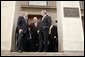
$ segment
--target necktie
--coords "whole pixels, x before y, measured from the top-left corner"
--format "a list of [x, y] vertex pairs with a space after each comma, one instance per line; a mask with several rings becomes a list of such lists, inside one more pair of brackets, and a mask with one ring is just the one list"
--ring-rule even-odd
[[27, 17], [25, 15], [24, 18], [27, 24]]

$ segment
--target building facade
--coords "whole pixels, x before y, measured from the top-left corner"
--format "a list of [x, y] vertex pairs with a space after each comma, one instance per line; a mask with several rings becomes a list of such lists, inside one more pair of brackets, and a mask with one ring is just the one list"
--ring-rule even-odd
[[[22, 15], [22, 11], [27, 11], [29, 13], [28, 16], [29, 20], [29, 24], [32, 23], [32, 19], [34, 16], [38, 17], [39, 20], [41, 17], [41, 10], [47, 10], [48, 15], [50, 15], [52, 19], [52, 24], [58, 26], [58, 31], [59, 51], [84, 51], [84, 30], [83, 32], [84, 28], [83, 30], [84, 24], [84, 1], [1, 1], [1, 50], [9, 50], [7, 51], [13, 50], [11, 51], [15, 50], [15, 32], [17, 21], [18, 16], [21, 15]], [[58, 21], [58, 25], [54, 22], [57, 20]]]

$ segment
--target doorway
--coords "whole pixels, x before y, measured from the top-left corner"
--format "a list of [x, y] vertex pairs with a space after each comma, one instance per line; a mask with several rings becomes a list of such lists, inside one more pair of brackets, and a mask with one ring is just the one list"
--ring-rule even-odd
[[[38, 14], [28, 14], [28, 20], [29, 26], [32, 22], [33, 24], [33, 18], [36, 17], [38, 18], [38, 22], [40, 22], [40, 18], [41, 20], [42, 16]], [[16, 49], [15, 42], [16, 44], [15, 39], [14, 37], [12, 40], [13, 44], [12, 47], [12, 51], [13, 49], [15, 52]], [[58, 49], [57, 47], [55, 51]], [[52, 41], [52, 40], [51, 39], [51, 41]], [[57, 41], [57, 40], [56, 39], [56, 41]], [[55, 43], [54, 42], [54, 44], [55, 44]], [[28, 50], [28, 52], [29, 52], [29, 51]], [[49, 52], [49, 51], [48, 50], [48, 52]], [[53, 52], [54, 52], [54, 51], [53, 50]]]
[[38, 22], [40, 22], [40, 19], [43, 17], [41, 15], [33, 14], [28, 14], [28, 20], [29, 26], [32, 22], [33, 24], [33, 18], [36, 17], [38, 18]]

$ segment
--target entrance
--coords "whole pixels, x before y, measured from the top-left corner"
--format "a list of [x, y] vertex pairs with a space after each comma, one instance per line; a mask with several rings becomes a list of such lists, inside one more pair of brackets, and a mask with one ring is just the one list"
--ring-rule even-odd
[[[29, 26], [32, 22], [33, 24], [33, 18], [36, 17], [38, 18], [38, 22], [40, 22], [40, 19], [43, 17], [41, 15], [35, 14], [28, 14], [28, 20]], [[50, 49], [55, 48], [57, 50], [51, 52], [53, 52], [58, 51], [58, 47], [57, 49], [58, 46], [58, 39], [54, 40], [50, 38], [49, 37], [51, 44], [48, 46], [53, 48], [49, 48], [49, 51], [47, 52], [50, 52]], [[13, 50], [15, 51], [16, 49], [16, 43], [15, 45], [16, 42], [14, 37], [12, 41], [13, 42], [12, 49]], [[52, 46], [55, 45], [57, 46], [57, 47]], [[57, 44], [55, 43], [56, 41], [57, 43]], [[28, 52], [29, 52], [29, 51], [28, 50]]]
[[28, 21], [29, 25], [33, 22], [33, 18], [36, 17], [38, 18], [38, 22], [40, 22], [40, 19], [43, 17], [41, 15], [29, 14], [28, 17]]

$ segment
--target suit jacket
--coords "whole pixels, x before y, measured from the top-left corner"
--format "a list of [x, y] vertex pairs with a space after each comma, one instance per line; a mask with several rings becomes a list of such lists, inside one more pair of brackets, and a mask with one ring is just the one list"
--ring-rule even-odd
[[49, 28], [51, 24], [51, 17], [47, 15], [46, 15], [43, 20], [43, 22], [41, 19], [40, 27], [46, 29], [44, 28]]
[[55, 35], [57, 39], [58, 38], [57, 27], [58, 26], [53, 26], [51, 29], [51, 34], [54, 39], [54, 37]]
[[[49, 34], [49, 51], [54, 51], [58, 51], [58, 38], [57, 26], [52, 25], [54, 26], [51, 28], [51, 34]], [[56, 50], [56, 49], [57, 49], [57, 50]]]
[[23, 16], [19, 16], [17, 23], [18, 30], [21, 29], [22, 29], [24, 34], [25, 33], [28, 31], [28, 23], [26, 23], [26, 21]]
[[31, 32], [33, 34], [37, 33], [37, 30], [39, 30], [39, 23], [38, 21], [37, 26], [36, 28], [34, 23], [33, 22], [30, 26]]
[[[58, 35], [57, 26], [53, 26], [53, 28], [51, 30], [51, 36], [53, 39], [53, 45], [55, 50], [58, 51]], [[55, 36], [56, 36], [56, 37], [55, 38]]]

